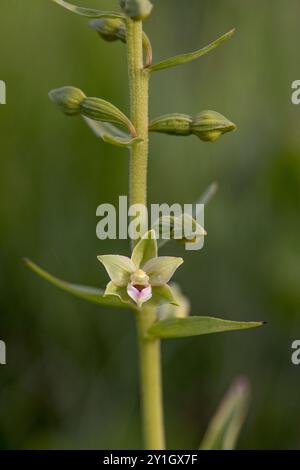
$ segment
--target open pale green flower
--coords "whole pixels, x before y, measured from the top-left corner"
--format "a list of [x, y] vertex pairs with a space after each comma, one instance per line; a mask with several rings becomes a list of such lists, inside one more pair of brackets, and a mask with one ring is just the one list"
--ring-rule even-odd
[[139, 308], [146, 302], [150, 301], [155, 305], [160, 305], [166, 303], [177, 304], [176, 300], [168, 283], [176, 270], [183, 262], [183, 258], [169, 257], [164, 256], [162, 257], [157, 257], [157, 244], [155, 236], [155, 232], [151, 229], [139, 242], [135, 247], [130, 258], [119, 255], [106, 255], [98, 256], [98, 260], [103, 264], [111, 280], [106, 287], [105, 295], [112, 295], [117, 296], [124, 302], [130, 302], [133, 300]]

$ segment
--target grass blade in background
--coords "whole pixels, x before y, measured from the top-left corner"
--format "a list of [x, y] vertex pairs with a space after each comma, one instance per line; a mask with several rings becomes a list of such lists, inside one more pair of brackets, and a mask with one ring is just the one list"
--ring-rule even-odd
[[250, 389], [247, 379], [241, 378], [234, 383], [231, 388], [222, 401], [219, 408], [210, 423], [200, 446], [200, 450], [233, 450], [246, 417], [249, 405], [250, 393]]

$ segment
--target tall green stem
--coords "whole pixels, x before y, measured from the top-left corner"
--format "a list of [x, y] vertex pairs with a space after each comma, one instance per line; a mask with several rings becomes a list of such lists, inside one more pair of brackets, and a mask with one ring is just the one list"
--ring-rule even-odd
[[[130, 161], [129, 189], [130, 195], [130, 205], [137, 204], [147, 205], [147, 179], [148, 157], [148, 96], [149, 74], [143, 70], [143, 35], [142, 22], [127, 18], [127, 42], [131, 116], [131, 120], [142, 142], [133, 146], [131, 150]], [[137, 315], [137, 328], [140, 362], [140, 374], [144, 437], [145, 449], [156, 449], [161, 450], [165, 448], [163, 417], [161, 372], [160, 340], [147, 338], [147, 330], [156, 321], [155, 309], [144, 307]]]
[[165, 447], [165, 442], [163, 418], [162, 382], [161, 375], [161, 349], [160, 340], [147, 339], [147, 331], [156, 319], [156, 313], [154, 308], [144, 307], [142, 311], [137, 313], [137, 327], [140, 361], [140, 374], [141, 388], [142, 406], [145, 448], [149, 450], [163, 450]]
[[148, 94], [149, 74], [143, 70], [142, 22], [129, 19], [127, 21], [127, 41], [128, 63], [130, 95], [131, 115], [131, 119], [139, 137], [144, 140], [142, 142], [133, 146], [131, 151], [130, 168], [130, 205], [137, 204], [147, 205], [147, 178], [148, 156]]

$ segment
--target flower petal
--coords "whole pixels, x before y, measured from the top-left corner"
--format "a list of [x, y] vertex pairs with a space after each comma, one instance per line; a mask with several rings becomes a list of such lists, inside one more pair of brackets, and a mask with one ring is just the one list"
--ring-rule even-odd
[[143, 238], [138, 242], [133, 251], [131, 258], [137, 268], [141, 267], [149, 260], [157, 257], [157, 244], [155, 231], [151, 230], [145, 234]]
[[174, 295], [169, 285], [165, 284], [166, 285], [158, 286], [154, 286], [152, 289], [152, 297], [149, 303], [151, 306], [155, 306], [155, 307], [166, 304], [171, 304], [177, 306], [178, 306], [177, 300]]
[[126, 287], [120, 287], [115, 284], [111, 281], [111, 283], [110, 281], [106, 287], [106, 289], [104, 295], [104, 297], [109, 296], [115, 296], [119, 298], [123, 303], [131, 303], [131, 301], [127, 293]]
[[124, 256], [118, 255], [103, 255], [97, 257], [99, 261], [103, 264], [109, 276], [114, 283], [115, 284], [120, 287], [125, 287], [128, 283], [131, 275], [136, 269], [135, 265], [130, 258]]
[[154, 258], [150, 260], [144, 265], [143, 270], [148, 274], [150, 281], [151, 286], [161, 286], [168, 283], [171, 278], [176, 270], [183, 262], [183, 258], [169, 257], [157, 257], [159, 258]]
[[138, 289], [131, 284], [129, 283], [127, 287], [127, 293], [138, 306], [141, 307], [143, 303], [144, 303], [151, 299], [152, 295], [152, 290], [151, 286], [146, 287], [141, 290]]

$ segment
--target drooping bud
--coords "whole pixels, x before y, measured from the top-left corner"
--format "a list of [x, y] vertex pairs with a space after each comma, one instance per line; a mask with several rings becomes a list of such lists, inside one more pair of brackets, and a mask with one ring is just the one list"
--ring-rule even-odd
[[110, 122], [126, 126], [132, 136], [136, 136], [136, 131], [130, 120], [116, 107], [111, 103], [99, 98], [92, 97], [88, 97], [81, 101], [80, 106], [80, 111], [81, 115], [96, 121]]
[[131, 122], [119, 109], [109, 102], [99, 98], [87, 97], [80, 89], [69, 86], [50, 91], [49, 94], [50, 99], [66, 114], [71, 116], [80, 115], [95, 121], [100, 121], [108, 123], [115, 123], [119, 125], [124, 126], [128, 129], [132, 137], [137, 137], [136, 130]]
[[80, 114], [80, 105], [82, 101], [87, 97], [80, 89], [70, 86], [66, 86], [61, 88], [52, 90], [49, 92], [49, 96], [52, 101], [59, 107], [64, 114], [72, 116]]
[[[101, 38], [109, 42], [113, 42], [119, 40], [126, 44], [127, 40], [126, 35], [126, 30], [125, 26], [124, 19], [116, 19], [103, 18], [90, 21], [89, 25], [98, 33]], [[152, 48], [151, 43], [148, 37], [144, 31], [143, 33], [143, 46], [145, 58], [145, 67], [151, 66], [152, 62]]]
[[186, 136], [191, 134], [192, 117], [182, 114], [169, 114], [157, 118], [151, 121], [149, 127], [149, 131], [154, 132], [166, 133], [166, 134]]
[[103, 39], [109, 42], [114, 42], [112, 41], [120, 40], [125, 43], [126, 41], [126, 33], [124, 21], [121, 19], [114, 19], [105, 18], [101, 19], [97, 19], [93, 20], [89, 23], [91, 27], [97, 31], [101, 37]]
[[197, 115], [193, 120], [191, 124], [191, 130], [193, 134], [197, 136], [203, 141], [207, 141], [211, 142], [215, 141], [225, 133], [236, 130], [236, 125], [230, 121], [224, 116], [217, 112], [208, 110], [209, 111], [204, 111]]
[[153, 6], [150, 1], [151, 0], [120, 0], [120, 5], [123, 10], [125, 14], [134, 20], [143, 20], [147, 18], [150, 14], [152, 10]]

